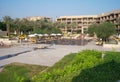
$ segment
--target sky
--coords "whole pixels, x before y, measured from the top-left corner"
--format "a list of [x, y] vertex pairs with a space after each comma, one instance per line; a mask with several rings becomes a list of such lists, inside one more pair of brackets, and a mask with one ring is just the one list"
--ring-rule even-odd
[[116, 10], [120, 9], [120, 0], [0, 0], [0, 18], [4, 17], [5, 16], [10, 16], [12, 18], [22, 18], [32, 16], [46, 16], [51, 18], [55, 18], [60, 16], [64, 16], [79, 15], [95, 15], [100, 14], [106, 12], [113, 11], [111, 10]]

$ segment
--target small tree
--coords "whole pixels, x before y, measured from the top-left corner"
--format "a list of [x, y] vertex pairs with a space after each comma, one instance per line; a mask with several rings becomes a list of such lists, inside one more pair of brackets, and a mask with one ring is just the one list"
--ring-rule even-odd
[[98, 24], [93, 24], [91, 25], [90, 25], [88, 29], [88, 33], [92, 36], [94, 36], [95, 31], [96, 33], [96, 26], [97, 28]]
[[3, 22], [4, 21], [6, 25], [7, 35], [10, 36], [10, 26], [12, 19], [10, 16], [4, 16], [3, 18]]
[[[120, 19], [119, 17], [116, 21], [117, 25], [120, 26]], [[117, 34], [119, 35], [120, 34], [120, 30], [118, 28], [117, 30]]]
[[[105, 22], [104, 22], [100, 24], [96, 24], [89, 27], [88, 32], [89, 33], [93, 34], [95, 32], [98, 38], [100, 39], [100, 38], [104, 41], [105, 41], [112, 35], [116, 33], [115, 29], [115, 25], [111, 23]], [[92, 29], [93, 29], [93, 30], [92, 31]]]
[[71, 22], [69, 26], [71, 29], [71, 33], [73, 33], [73, 28], [74, 30], [77, 25], [76, 22], [72, 22], [72, 24]]

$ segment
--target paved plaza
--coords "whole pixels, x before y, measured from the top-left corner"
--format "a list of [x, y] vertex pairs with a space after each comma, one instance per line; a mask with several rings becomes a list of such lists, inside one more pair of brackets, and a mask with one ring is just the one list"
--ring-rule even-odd
[[[102, 51], [100, 50], [108, 51], [112, 50], [116, 51], [120, 51], [120, 48], [112, 49], [114, 48], [102, 48], [102, 46], [100, 46], [94, 45], [96, 44], [92, 41], [90, 42], [86, 45], [85, 46], [69, 45], [54, 45], [47, 47], [49, 48], [43, 49], [38, 49], [34, 50], [34, 47], [39, 47], [41, 45], [45, 45], [43, 44], [29, 44], [23, 45], [13, 46], [9, 48], [1, 48], [0, 51], [0, 67], [4, 67], [2, 66], [15, 62], [23, 63], [28, 64], [42, 65], [45, 66], [51, 66], [53, 65], [61, 59], [66, 55], [70, 53], [75, 53], [80, 51], [82, 50], [89, 49], [93, 50], [92, 49], [98, 50]], [[5, 57], [8, 56], [8, 58]]]

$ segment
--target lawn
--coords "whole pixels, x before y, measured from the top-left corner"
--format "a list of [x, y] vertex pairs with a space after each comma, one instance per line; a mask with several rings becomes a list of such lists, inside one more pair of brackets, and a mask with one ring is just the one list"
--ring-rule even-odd
[[93, 50], [85, 50], [83, 51], [78, 53], [74, 53], [66, 56], [61, 60], [54, 65], [54, 66], [50, 68], [46, 71], [37, 75], [36, 75], [32, 78], [32, 82], [115, 82], [119, 80], [120, 80], [120, 52], [105, 52], [105, 56], [103, 60], [101, 57], [101, 52]]
[[76, 53], [72, 53], [68, 55], [67, 55], [58, 62], [51, 67], [39, 66], [35, 65], [31, 65], [25, 64], [15, 63], [5, 66], [4, 70], [0, 73], [0, 82], [118, 82], [116, 81], [120, 80], [120, 52], [116, 52], [112, 51], [108, 52], [104, 52], [105, 56], [104, 55], [104, 59], [102, 59], [102, 54], [100, 51], [92, 50], [83, 50], [83, 51]]
[[33, 65], [18, 63], [11, 63], [13, 64], [6, 65], [2, 71], [1, 73], [0, 71], [0, 82], [30, 82], [31, 78], [31, 77], [44, 70], [49, 67], [43, 66]]

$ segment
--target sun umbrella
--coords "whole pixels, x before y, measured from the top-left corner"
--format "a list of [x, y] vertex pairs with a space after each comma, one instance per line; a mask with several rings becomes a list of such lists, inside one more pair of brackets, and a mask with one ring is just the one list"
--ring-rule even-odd
[[35, 37], [35, 35], [34, 34], [30, 34], [30, 35], [27, 36], [29, 37]]
[[38, 36], [38, 34], [36, 33], [32, 35]]
[[56, 35], [60, 36], [63, 35], [59, 33]]
[[52, 33], [51, 36], [56, 36], [56, 34], [54, 33]]
[[42, 37], [44, 35], [42, 34], [38, 34], [39, 37]]
[[50, 36], [48, 34], [44, 34], [44, 36]]

